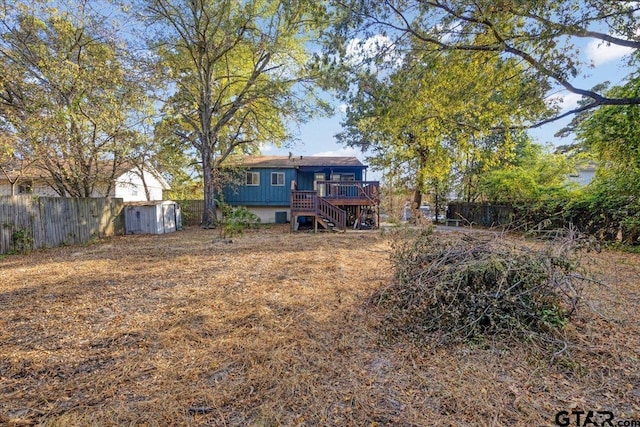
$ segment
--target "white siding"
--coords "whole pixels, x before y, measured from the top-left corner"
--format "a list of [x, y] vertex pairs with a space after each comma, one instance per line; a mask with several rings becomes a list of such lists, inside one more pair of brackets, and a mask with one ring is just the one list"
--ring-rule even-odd
[[290, 209], [287, 205], [287, 207], [249, 207], [248, 210], [257, 215], [260, 219], [261, 223], [268, 224], [272, 224], [276, 222], [276, 212], [287, 212], [287, 220], [290, 221], [291, 217]]
[[589, 184], [595, 177], [595, 169], [585, 169], [579, 170], [577, 174], [569, 175], [569, 179], [574, 182], [581, 186], [585, 186]]
[[[143, 182], [139, 175], [133, 172], [127, 172], [118, 178], [116, 182], [113, 197], [121, 198], [126, 202], [143, 201], [147, 201], [145, 192]], [[152, 174], [144, 170], [144, 178], [150, 194], [150, 200], [162, 200], [162, 195], [163, 187], [161, 182]]]
[[[133, 172], [127, 172], [119, 177], [112, 188], [109, 196], [113, 198], [122, 198], [124, 202], [130, 202], [147, 201], [145, 190], [140, 176]], [[145, 171], [144, 173], [145, 181], [149, 190], [151, 201], [163, 200], [163, 189], [167, 189], [166, 183], [162, 182], [152, 173]], [[32, 194], [47, 197], [56, 197], [60, 196], [52, 189], [41, 181], [39, 182], [34, 179], [32, 190]], [[8, 181], [0, 176], [0, 195], [11, 195], [11, 186]], [[104, 185], [92, 191], [91, 197], [105, 197], [106, 189]]]
[[[32, 190], [32, 194], [44, 197], [59, 197], [59, 195], [50, 187], [46, 185], [37, 183], [33, 183]], [[11, 196], [11, 185], [5, 180], [0, 182], [0, 196]], [[18, 191], [19, 183], [16, 187], [16, 195], [18, 195]]]

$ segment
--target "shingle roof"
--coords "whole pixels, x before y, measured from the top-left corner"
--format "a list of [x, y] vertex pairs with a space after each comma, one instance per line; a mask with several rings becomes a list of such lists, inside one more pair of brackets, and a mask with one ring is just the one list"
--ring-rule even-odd
[[307, 167], [358, 167], [367, 168], [355, 157], [349, 157], [345, 156], [337, 157], [307, 156], [247, 156], [241, 160], [242, 166], [247, 167], [284, 168]]
[[[8, 176], [10, 180], [15, 179], [20, 174], [22, 181], [27, 180], [41, 180], [50, 178], [49, 174], [44, 170], [32, 164], [21, 170], [20, 166], [17, 162], [13, 165], [7, 166], [6, 169]], [[123, 162], [118, 165], [115, 172], [115, 179], [119, 178], [136, 167], [133, 164], [128, 162]], [[98, 161], [97, 165], [100, 173], [103, 176], [111, 176], [113, 165], [111, 161]], [[150, 165], [145, 165], [145, 170], [155, 176], [155, 177], [165, 189], [170, 189], [169, 185], [163, 177]], [[2, 173], [0, 173], [0, 181], [4, 181], [7, 177]]]

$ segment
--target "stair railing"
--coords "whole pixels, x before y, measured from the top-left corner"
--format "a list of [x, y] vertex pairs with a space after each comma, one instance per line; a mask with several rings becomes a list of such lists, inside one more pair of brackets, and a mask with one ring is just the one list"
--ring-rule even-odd
[[343, 231], [346, 230], [346, 212], [343, 210], [333, 205], [322, 198], [318, 198], [318, 214], [334, 223], [335, 227]]

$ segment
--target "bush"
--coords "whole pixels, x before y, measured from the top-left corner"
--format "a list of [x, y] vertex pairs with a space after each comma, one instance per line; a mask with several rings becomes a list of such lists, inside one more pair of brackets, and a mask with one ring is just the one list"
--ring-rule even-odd
[[261, 221], [259, 217], [244, 207], [233, 207], [226, 204], [221, 204], [222, 215], [222, 219], [219, 224], [221, 232], [221, 237], [224, 238], [233, 237], [241, 234], [250, 227], [258, 225]]
[[514, 245], [501, 238], [483, 239], [468, 235], [456, 240], [437, 241], [429, 230], [412, 239], [401, 241], [394, 245], [392, 260], [395, 272], [395, 282], [374, 295], [374, 302], [385, 310], [385, 330], [392, 335], [402, 334], [415, 341], [466, 342], [491, 337], [540, 340], [545, 341], [556, 340], [575, 309], [580, 297], [581, 277], [577, 272], [579, 265], [574, 242], [555, 243], [542, 249]]
[[30, 230], [25, 228], [17, 228], [12, 232], [11, 237], [12, 244], [13, 248], [13, 253], [18, 253], [25, 254], [31, 251], [33, 247], [33, 239], [32, 234]]

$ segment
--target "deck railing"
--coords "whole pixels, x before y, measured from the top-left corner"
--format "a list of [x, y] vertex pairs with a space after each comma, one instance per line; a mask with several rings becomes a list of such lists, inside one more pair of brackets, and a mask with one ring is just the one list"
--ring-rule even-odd
[[317, 181], [318, 196], [329, 199], [366, 199], [372, 202], [376, 202], [379, 197], [379, 192], [380, 188], [379, 181]]
[[313, 191], [291, 191], [291, 210], [292, 214], [300, 212], [309, 213], [313, 213], [317, 212], [318, 196], [317, 192]]
[[346, 212], [343, 210], [333, 205], [322, 198], [318, 198], [318, 210], [320, 214], [324, 219], [329, 221], [333, 223], [335, 227], [341, 230], [346, 230]]
[[291, 199], [291, 215], [305, 214], [321, 217], [334, 224], [337, 229], [346, 230], [346, 212], [333, 204], [334, 203], [354, 204], [353, 202], [364, 205], [379, 203], [379, 181], [317, 181], [317, 191], [301, 191], [295, 190], [295, 183], [292, 184]]

